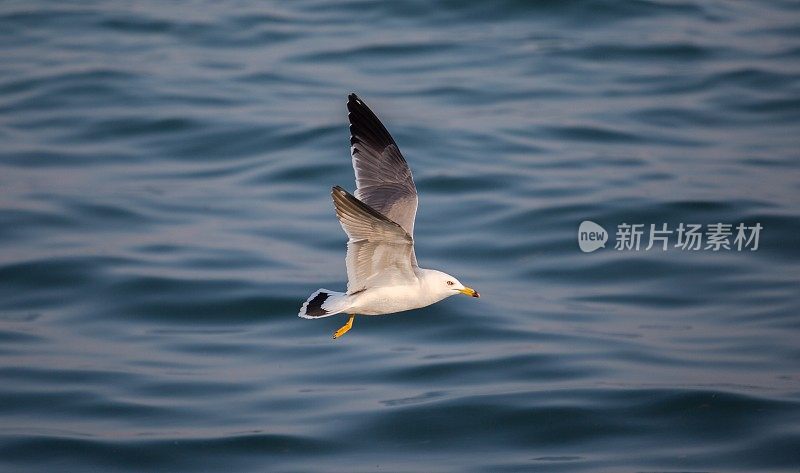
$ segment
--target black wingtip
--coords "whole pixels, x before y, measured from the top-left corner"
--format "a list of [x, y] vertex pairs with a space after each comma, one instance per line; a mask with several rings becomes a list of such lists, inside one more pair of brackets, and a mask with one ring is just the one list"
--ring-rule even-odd
[[350, 93], [348, 96], [348, 101], [350, 102], [361, 101], [361, 100], [357, 95], [356, 93]]

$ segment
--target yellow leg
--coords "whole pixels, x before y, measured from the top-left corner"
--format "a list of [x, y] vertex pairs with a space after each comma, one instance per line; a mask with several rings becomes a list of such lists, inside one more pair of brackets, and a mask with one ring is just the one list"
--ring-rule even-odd
[[356, 314], [350, 314], [347, 323], [336, 331], [333, 335], [333, 338], [336, 339], [340, 337], [346, 333], [351, 329], [353, 324], [354, 318]]

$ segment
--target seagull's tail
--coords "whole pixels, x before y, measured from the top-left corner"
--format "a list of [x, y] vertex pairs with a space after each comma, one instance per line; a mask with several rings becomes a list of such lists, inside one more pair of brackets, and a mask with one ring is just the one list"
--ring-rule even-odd
[[301, 318], [313, 319], [325, 317], [340, 313], [348, 309], [347, 294], [323, 289], [319, 289], [308, 298], [302, 306], [298, 315]]

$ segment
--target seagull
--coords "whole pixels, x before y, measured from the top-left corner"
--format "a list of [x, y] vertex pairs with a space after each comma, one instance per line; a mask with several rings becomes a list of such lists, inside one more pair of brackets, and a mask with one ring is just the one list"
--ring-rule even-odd
[[457, 294], [480, 297], [474, 289], [465, 286], [454, 277], [438, 270], [419, 268], [415, 254], [413, 233], [418, 201], [417, 193], [410, 169], [392, 136], [368, 106], [355, 94], [349, 94], [347, 104], [350, 127], [350, 148], [357, 187], [353, 195], [338, 185], [332, 188], [332, 197], [336, 214], [348, 238], [346, 260], [348, 282], [346, 294], [322, 288], [313, 293], [302, 306], [298, 314], [301, 318], [316, 319], [343, 313], [350, 315], [346, 324], [334, 332], [333, 339], [339, 338], [351, 329], [356, 315], [382, 315], [425, 307]]

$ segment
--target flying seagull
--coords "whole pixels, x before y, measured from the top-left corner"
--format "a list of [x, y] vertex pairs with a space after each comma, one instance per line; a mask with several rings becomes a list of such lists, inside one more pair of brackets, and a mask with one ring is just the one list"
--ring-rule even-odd
[[355, 94], [349, 94], [347, 105], [351, 138], [351, 153], [357, 188], [354, 195], [339, 186], [332, 187], [332, 196], [337, 217], [348, 237], [346, 263], [348, 282], [346, 294], [322, 288], [313, 293], [302, 306], [298, 315], [303, 318], [316, 319], [342, 313], [349, 314], [348, 322], [332, 335], [335, 340], [351, 329], [356, 314], [365, 315], [382, 315], [424, 307], [459, 293], [478, 298], [479, 294], [447, 273], [418, 267], [414, 249], [413, 230], [418, 201], [417, 193], [410, 169], [393, 138], [369, 107]]

